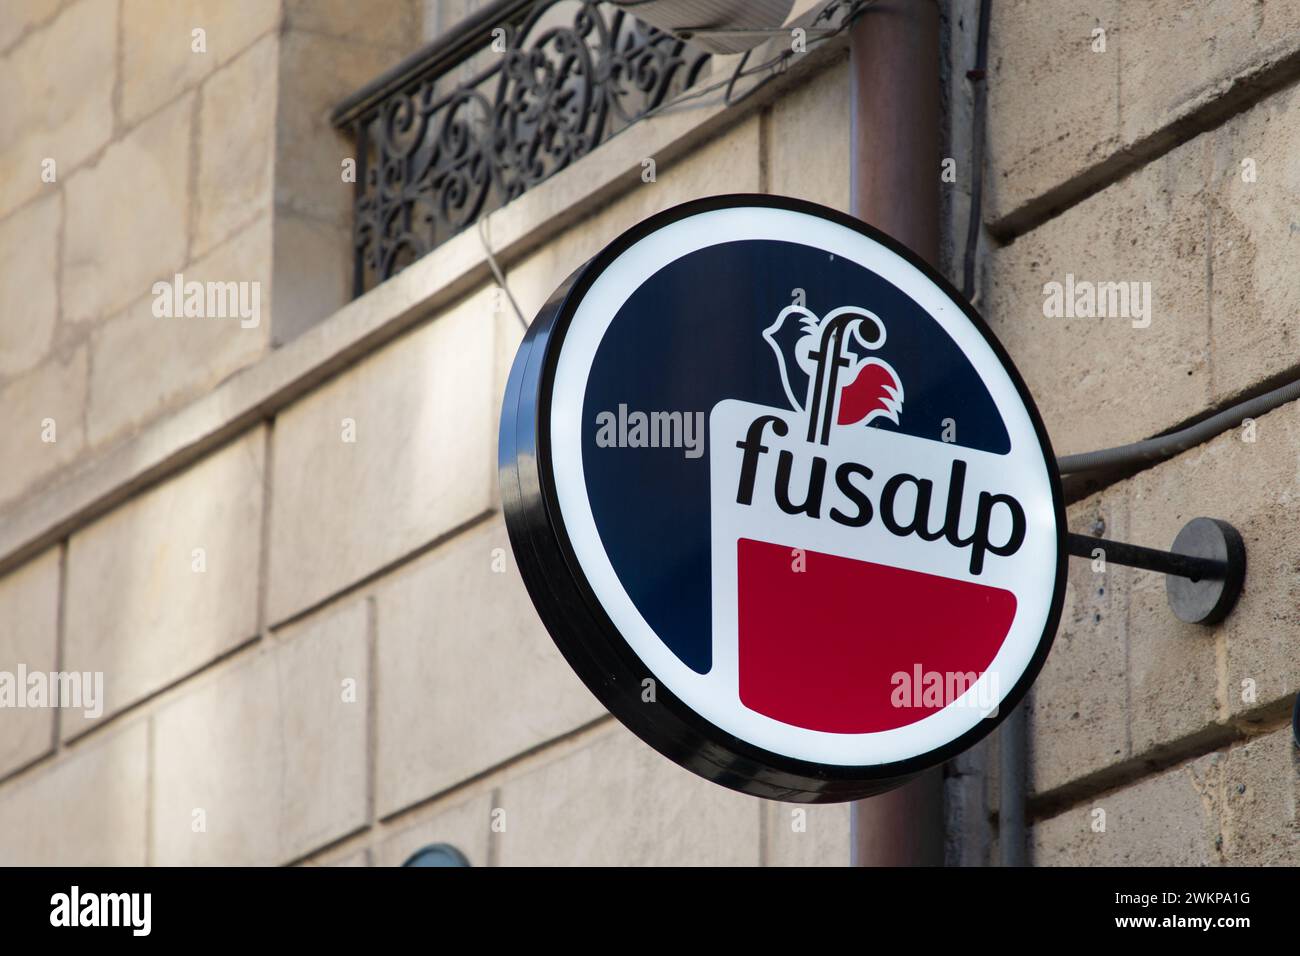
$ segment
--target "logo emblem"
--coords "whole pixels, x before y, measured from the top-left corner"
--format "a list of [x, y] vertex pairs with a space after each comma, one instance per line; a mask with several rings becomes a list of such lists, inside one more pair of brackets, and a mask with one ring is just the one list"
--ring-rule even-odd
[[792, 407], [808, 414], [808, 441], [828, 442], [832, 425], [867, 424], [881, 415], [897, 424], [904, 393], [896, 372], [885, 362], [869, 355], [885, 343], [885, 326], [878, 317], [863, 308], [843, 307], [834, 310], [820, 320], [803, 306], [787, 306], [763, 335], [776, 353], [786, 394]]
[[979, 740], [1023, 695], [1046, 655], [1060, 612], [1064, 581], [1062, 501], [1049, 444], [1027, 392], [995, 339], [942, 279], [893, 242], [848, 217], [805, 203], [772, 197], [736, 196], [697, 201], [656, 216], [622, 236], [569, 280], [534, 321], [512, 368], [501, 425], [502, 496], [515, 553], [539, 614], [571, 665], [608, 708], [642, 738], [687, 768], [740, 791], [787, 800], [853, 799], [889, 788]]

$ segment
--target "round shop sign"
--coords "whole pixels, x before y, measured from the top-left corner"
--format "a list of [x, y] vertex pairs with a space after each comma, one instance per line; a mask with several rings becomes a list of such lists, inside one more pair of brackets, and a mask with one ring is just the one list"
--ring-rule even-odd
[[1026, 386], [982, 320], [943, 278], [898, 243], [851, 217], [803, 201], [738, 194], [690, 202], [649, 218], [622, 235], [564, 282], [533, 321], [512, 367], [500, 425], [500, 482], [512, 546], [535, 607], [569, 664], [606, 707], [644, 741], [686, 768], [733, 789], [770, 798], [816, 802], [853, 799], [881, 792], [965, 749], [992, 730], [1025, 693], [1045, 659], [1061, 613], [1066, 563], [1062, 495], [1047, 435]]

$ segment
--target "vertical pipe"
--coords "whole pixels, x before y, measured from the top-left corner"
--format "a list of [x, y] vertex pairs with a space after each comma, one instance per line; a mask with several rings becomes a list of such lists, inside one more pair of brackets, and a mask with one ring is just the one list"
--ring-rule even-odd
[[[851, 206], [854, 215], [888, 233], [934, 265], [938, 259], [940, 94], [939, 11], [935, 0], [878, 0], [867, 6], [850, 31], [851, 130], [850, 135]], [[851, 809], [851, 860], [854, 865], [942, 865], [944, 845], [942, 768], [934, 768], [892, 791], [854, 804]]]
[[998, 811], [1000, 864], [1007, 867], [1018, 867], [1026, 865], [1026, 788], [1027, 722], [1026, 705], [1023, 700], [1006, 718], [999, 729], [999, 750], [1000, 778]]
[[935, 0], [877, 0], [866, 7], [850, 31], [851, 133], [851, 202], [854, 214], [898, 239], [933, 265], [938, 259], [940, 102], [939, 13]]

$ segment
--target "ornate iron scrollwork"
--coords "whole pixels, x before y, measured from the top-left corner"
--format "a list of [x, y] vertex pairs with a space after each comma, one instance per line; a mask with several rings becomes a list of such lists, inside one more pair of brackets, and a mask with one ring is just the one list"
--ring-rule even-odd
[[[413, 71], [399, 85], [341, 119], [357, 140], [358, 179], [354, 211], [354, 295], [388, 278], [497, 207], [503, 205], [570, 164], [694, 83], [709, 58], [683, 41], [591, 0], [559, 0], [532, 4], [513, 21], [482, 26], [480, 43], [450, 64], [445, 58]], [[452, 87], [452, 73], [482, 67]]]

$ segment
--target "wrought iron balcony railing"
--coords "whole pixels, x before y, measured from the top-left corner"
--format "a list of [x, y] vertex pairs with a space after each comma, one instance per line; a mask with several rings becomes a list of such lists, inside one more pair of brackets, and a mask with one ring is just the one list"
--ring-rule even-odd
[[331, 119], [354, 137], [357, 163], [354, 209], [354, 295], [358, 295], [401, 270], [487, 213], [522, 194], [695, 83], [709, 59], [708, 55], [605, 4], [584, 0], [497, 0], [339, 105]]

